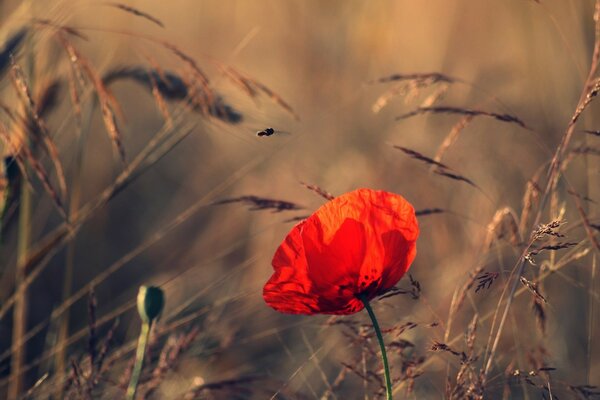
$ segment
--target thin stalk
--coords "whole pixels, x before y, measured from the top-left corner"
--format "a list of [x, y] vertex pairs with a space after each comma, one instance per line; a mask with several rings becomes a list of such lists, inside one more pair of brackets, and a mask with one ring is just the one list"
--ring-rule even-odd
[[132, 373], [126, 396], [128, 400], [134, 400], [137, 389], [143, 366], [143, 364], [147, 346], [152, 322], [143, 322], [138, 342], [136, 353], [136, 358], [134, 367]]
[[[561, 172], [561, 167], [565, 152], [575, 131], [576, 119], [580, 112], [580, 108], [585, 102], [594, 81], [594, 77], [600, 65], [600, 0], [595, 0], [595, 7], [594, 17], [595, 27], [595, 41], [589, 73], [583, 87], [575, 114], [569, 123], [558, 147], [555, 152], [549, 169], [547, 175], [548, 180], [544, 191], [540, 201], [534, 222], [533, 227], [538, 226], [550, 194], [556, 189]], [[524, 257], [526, 253], [524, 252], [519, 259], [515, 268], [517, 272], [510, 290], [499, 326], [494, 336], [495, 338], [484, 369], [483, 378], [484, 384], [492, 364], [508, 313], [519, 285], [519, 279], [522, 275], [526, 265], [526, 261]], [[498, 310], [502, 304], [499, 301]]]
[[[84, 119], [80, 127], [80, 139], [78, 145], [78, 149], [74, 164], [74, 173], [71, 188], [71, 195], [69, 205], [68, 214], [69, 220], [73, 220], [80, 208], [81, 196], [82, 175], [84, 155], [89, 134], [92, 116], [98, 100], [92, 99], [90, 105], [87, 109]], [[69, 335], [69, 313], [65, 312], [60, 322], [57, 343], [60, 349], [56, 356], [55, 360], [57, 379], [58, 382], [63, 382], [65, 378], [65, 372], [67, 369], [67, 346], [65, 346]], [[68, 300], [72, 293], [72, 288], [75, 258], [75, 238], [69, 242], [66, 252], [66, 259], [65, 274], [63, 284], [62, 303]], [[63, 386], [59, 385], [59, 398], [62, 397], [62, 390]]]
[[596, 269], [596, 254], [593, 255], [590, 281], [589, 285], [588, 316], [587, 348], [586, 361], [586, 384], [591, 386], [592, 378], [592, 353], [593, 349], [594, 327], [595, 304], [594, 297], [595, 291]]
[[379, 326], [378, 321], [373, 311], [367, 298], [361, 295], [359, 298], [363, 303], [368, 313], [370, 318], [377, 337], [381, 352], [381, 355], [384, 368], [384, 372], [386, 387], [386, 400], [392, 400], [392, 387], [387, 356], [382, 334]]
[[[20, 192], [17, 253], [17, 260], [15, 276], [15, 300], [13, 312], [13, 325], [11, 343], [11, 376], [7, 396], [9, 400], [17, 399], [23, 391], [24, 385], [23, 371], [26, 360], [26, 346], [21, 345], [23, 338], [27, 332], [28, 306], [28, 285], [25, 284], [27, 276], [26, 261], [28, 257], [31, 244], [32, 192], [28, 184], [23, 183]], [[33, 88], [34, 72], [34, 45], [33, 40], [30, 36], [27, 40], [28, 52], [28, 67], [31, 87]], [[33, 0], [29, 0], [27, 4], [31, 16], [33, 16]], [[26, 136], [24, 146], [31, 146], [30, 141]], [[21, 177], [23, 182], [25, 182], [25, 177]]]
[[12, 340], [13, 349], [11, 359], [11, 381], [8, 394], [8, 399], [17, 399], [23, 390], [23, 380], [22, 371], [26, 356], [25, 347], [19, 345], [26, 333], [27, 328], [26, 324], [28, 307], [27, 287], [23, 283], [26, 277], [25, 264], [28, 254], [31, 236], [31, 191], [28, 185], [23, 184], [21, 188], [19, 211], [18, 241], [17, 254], [17, 267], [15, 279], [15, 290], [16, 294], [15, 299], [13, 323]]

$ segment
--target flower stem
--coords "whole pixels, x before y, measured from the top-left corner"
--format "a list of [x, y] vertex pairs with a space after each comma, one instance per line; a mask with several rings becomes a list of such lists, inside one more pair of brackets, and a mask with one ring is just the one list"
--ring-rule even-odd
[[380, 347], [382, 360], [384, 368], [384, 372], [386, 385], [386, 400], [392, 400], [392, 385], [390, 375], [389, 368], [385, 346], [380, 328], [376, 317], [373, 311], [367, 298], [363, 296], [359, 296], [359, 298], [363, 303], [369, 315], [373, 325]]
[[151, 326], [151, 322], [145, 322], [145, 320], [142, 324], [141, 332], [139, 337], [135, 363], [126, 396], [127, 400], [134, 400], [137, 389], [138, 384], [142, 369]]

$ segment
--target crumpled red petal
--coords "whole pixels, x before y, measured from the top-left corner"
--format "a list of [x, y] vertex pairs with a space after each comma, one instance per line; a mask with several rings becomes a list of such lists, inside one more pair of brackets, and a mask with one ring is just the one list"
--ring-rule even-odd
[[272, 261], [274, 273], [264, 287], [263, 296], [268, 305], [280, 312], [299, 314], [351, 314], [361, 310], [364, 306], [356, 296], [360, 294], [370, 299], [395, 285], [408, 269], [416, 254], [416, 241], [419, 231], [414, 209], [402, 196], [388, 192], [365, 189], [359, 189], [338, 197], [322, 206], [311, 216], [294, 227], [277, 250]]

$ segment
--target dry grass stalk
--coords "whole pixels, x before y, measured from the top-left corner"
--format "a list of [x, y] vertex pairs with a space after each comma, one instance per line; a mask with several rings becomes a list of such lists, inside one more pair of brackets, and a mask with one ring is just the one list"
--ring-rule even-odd
[[469, 273], [469, 277], [458, 292], [456, 299], [452, 305], [450, 312], [451, 317], [461, 308], [468, 292], [473, 286], [479, 274], [483, 271], [483, 267], [479, 266]]
[[587, 133], [587, 134], [596, 136], [600, 136], [600, 131], [596, 130], [584, 130], [583, 132]]
[[252, 392], [252, 390], [246, 388], [243, 386], [264, 379], [264, 378], [256, 376], [250, 376], [246, 377], [243, 377], [210, 382], [200, 384], [188, 392], [184, 397], [185, 400], [190, 400], [200, 398], [204, 398], [205, 395], [215, 391], [221, 391], [226, 393], [240, 395], [244, 394], [249, 397]]
[[207, 74], [200, 68], [195, 59], [184, 52], [179, 48], [173, 44], [169, 42], [163, 41], [158, 42], [164, 47], [170, 51], [177, 57], [180, 59], [194, 71], [196, 77], [199, 81], [205, 90], [208, 95], [212, 94], [212, 91], [210, 87], [210, 81]]
[[393, 147], [397, 149], [402, 151], [411, 157], [421, 161], [434, 167], [433, 172], [436, 174], [455, 180], [464, 182], [480, 190], [481, 190], [473, 181], [466, 177], [455, 172], [449, 167], [444, 164], [422, 154], [414, 150], [409, 149], [401, 146], [393, 145]]
[[[11, 145], [12, 140], [5, 126], [0, 123], [0, 138], [12, 148], [14, 157], [15, 157], [26, 180], [32, 185], [32, 181], [25, 166], [25, 160], [29, 163], [48, 194], [62, 217], [66, 219], [66, 212], [61, 199], [58, 193], [54, 188], [44, 168], [34, 155], [29, 146], [23, 145], [21, 147], [17, 148]], [[21, 154], [25, 155], [23, 158]]]
[[571, 125], [575, 124], [580, 116], [594, 99], [600, 91], [600, 79], [596, 79], [591, 85], [591, 87], [586, 94], [584, 99], [581, 103], [577, 108], [572, 118], [570, 123]]
[[36, 381], [32, 387], [27, 390], [23, 397], [24, 399], [33, 398], [37, 389], [42, 387], [42, 386], [47, 380], [50, 376], [51, 375], [47, 372], [46, 372]]
[[168, 372], [174, 369], [183, 353], [189, 348], [200, 332], [200, 328], [194, 327], [188, 333], [177, 335], [173, 335], [168, 338], [161, 351], [156, 365], [152, 371], [147, 383], [144, 384], [142, 398], [149, 398], [156, 391]]
[[547, 334], [546, 333], [546, 327], [547, 315], [545, 310], [546, 304], [545, 302], [541, 300], [538, 296], [533, 296], [532, 307], [536, 320], [537, 325], [543, 335]]
[[559, 228], [566, 222], [563, 220], [554, 220], [549, 223], [540, 225], [533, 231], [532, 236], [532, 240], [536, 241], [549, 236], [560, 238], [566, 237], [559, 232]]
[[351, 372], [365, 382], [366, 384], [375, 382], [379, 388], [385, 387], [384, 383], [380, 375], [372, 371], [360, 371], [358, 364], [359, 363], [353, 364], [342, 362], [341, 363], [345, 368], [346, 370]]
[[442, 159], [446, 151], [455, 143], [459, 136], [462, 131], [470, 124], [474, 117], [473, 115], [466, 115], [459, 120], [451, 129], [449, 133], [445, 138], [441, 145], [439, 146], [434, 158], [435, 161], [441, 162]]
[[71, 62], [77, 70], [82, 71], [92, 83], [98, 96], [102, 113], [104, 123], [108, 134], [112, 142], [122, 161], [126, 162], [126, 154], [122, 140], [122, 136], [118, 127], [116, 119], [115, 112], [120, 110], [118, 104], [106, 86], [98, 73], [93, 67], [91, 63], [78, 51], [70, 41], [68, 41], [65, 35], [58, 32], [59, 39], [69, 56]]
[[187, 84], [183, 78], [175, 73], [169, 71], [165, 71], [153, 65], [152, 69], [142, 66], [123, 66], [109, 70], [103, 77], [104, 84], [108, 86], [121, 79], [128, 79], [144, 85], [148, 88], [152, 90], [152, 81], [156, 82], [157, 89], [159, 90], [162, 97], [169, 100], [184, 100], [190, 96]]
[[112, 348], [114, 339], [115, 332], [118, 326], [119, 322], [117, 317], [108, 331], [104, 337], [100, 346], [97, 352], [96, 362], [95, 362], [94, 366], [97, 373], [102, 374], [106, 372], [110, 366], [110, 365], [105, 366], [105, 362], [109, 353]]
[[[159, 83], [154, 74], [148, 72], [148, 76], [151, 83], [152, 89], [151, 91], [157, 107], [163, 116], [167, 127], [170, 128], [173, 126], [173, 119], [169, 110], [166, 100], [163, 95], [160, 87]], [[159, 78], [161, 82], [166, 82], [167, 76], [165, 72], [156, 61], [151, 56], [146, 56], [146, 58]]]
[[[68, 72], [67, 81], [69, 89], [69, 93], [71, 101], [78, 124], [81, 125], [81, 117], [82, 113], [81, 100], [81, 96], [79, 91], [82, 86], [83, 81], [83, 77], [78, 76], [79, 70], [70, 62]], [[79, 87], [76, 85], [79, 81]]]
[[522, 239], [519, 230], [518, 218], [513, 210], [509, 207], [505, 207], [496, 211], [492, 220], [487, 227], [487, 234], [484, 243], [484, 249], [489, 249], [494, 241], [504, 239], [514, 246], [518, 246], [522, 243]]
[[388, 105], [391, 100], [396, 97], [405, 95], [407, 92], [406, 85], [402, 84], [401, 85], [397, 85], [391, 88], [379, 96], [373, 104], [371, 108], [372, 112], [376, 114], [380, 112], [384, 107]]
[[287, 219], [282, 222], [286, 223], [297, 223], [302, 221], [310, 217], [310, 215], [300, 215], [302, 216], [298, 216]]
[[95, 391], [99, 388], [100, 383], [106, 380], [106, 375], [111, 367], [105, 364], [106, 357], [113, 344], [113, 339], [118, 323], [117, 319], [102, 339], [99, 337], [96, 329], [99, 323], [96, 319], [96, 298], [91, 291], [88, 303], [88, 343], [87, 352], [83, 358], [79, 359], [71, 359], [70, 363], [71, 367], [71, 374], [62, 382], [57, 382], [59, 388], [59, 392], [63, 394], [65, 398], [72, 398], [91, 399], [96, 397]]
[[434, 342], [430, 348], [430, 350], [435, 352], [440, 351], [448, 352], [449, 353], [460, 358], [462, 363], [463, 362], [465, 361], [467, 357], [465, 352], [461, 351], [454, 350], [453, 348], [444, 343], [443, 343], [435, 341]]
[[572, 149], [570, 153], [578, 155], [591, 155], [600, 156], [600, 147], [598, 147], [588, 146], [582, 145], [573, 149]]
[[541, 188], [539, 186], [535, 177], [533, 179], [528, 181], [526, 187], [525, 193], [522, 200], [522, 208], [521, 215], [519, 219], [519, 231], [521, 235], [525, 235], [525, 233], [528, 229], [531, 213], [533, 209], [538, 207], [540, 199]]
[[243, 117], [240, 113], [227, 103], [216, 93], [211, 94], [212, 97], [207, 96], [204, 91], [195, 84], [193, 78], [190, 80], [170, 71], [165, 71], [155, 64], [151, 69], [141, 66], [125, 66], [112, 69], [104, 75], [103, 80], [104, 84], [108, 86], [121, 79], [127, 79], [132, 80], [148, 88], [153, 93], [159, 109], [165, 107], [162, 112], [166, 116], [168, 110], [165, 103], [163, 106], [160, 99], [173, 101], [178, 100], [184, 100], [189, 101], [193, 109], [202, 113], [221, 120], [228, 123], [235, 124], [241, 122]]
[[490, 117], [503, 122], [513, 123], [525, 129], [531, 130], [522, 120], [515, 116], [507, 114], [502, 114], [480, 110], [445, 106], [440, 106], [436, 107], [420, 107], [408, 113], [396, 117], [396, 120], [406, 119], [414, 116], [431, 113], [436, 114], [455, 114], [475, 117], [476, 116], [483, 116]]
[[402, 151], [411, 157], [424, 162], [427, 164], [444, 169], [450, 170], [450, 168], [444, 164], [440, 162], [426, 156], [414, 150], [412, 150], [402, 146], [393, 145], [393, 147], [397, 149]]
[[36, 101], [35, 100], [36, 107], [35, 111], [41, 118], [49, 113], [58, 105], [58, 101], [60, 96], [60, 92], [62, 88], [62, 82], [58, 79], [49, 80], [41, 85], [41, 89], [35, 97]]
[[[388, 105], [390, 101], [396, 97], [401, 96], [405, 96], [405, 103], [409, 102], [420, 94], [421, 90], [441, 82], [437, 80], [429, 78], [416, 78], [414, 79], [410, 79], [394, 86], [379, 96], [371, 107], [373, 112], [376, 113], [380, 112], [384, 107]], [[436, 89], [421, 103], [421, 107], [426, 107], [431, 106], [442, 98], [449, 88], [448, 84], [444, 83], [436, 87]]]
[[379, 78], [374, 81], [369, 82], [372, 83], [382, 83], [402, 81], [411, 81], [415, 80], [424, 81], [428, 81], [434, 83], [440, 82], [451, 83], [460, 82], [460, 80], [451, 76], [436, 72], [430, 73], [421, 73], [399, 74], [394, 74], [384, 77]]
[[157, 107], [165, 120], [167, 126], [172, 127], [173, 125], [173, 120], [165, 100], [160, 90], [157, 82], [153, 75], [149, 74], [152, 86], [152, 94], [155, 100]]
[[546, 298], [542, 295], [540, 291], [537, 283], [527, 280], [525, 277], [521, 276], [520, 281], [533, 295], [544, 303], [548, 303], [547, 302]]
[[464, 182], [471, 186], [472, 186], [480, 190], [482, 189], [470, 179], [462, 175], [457, 174], [457, 173], [442, 169], [437, 168], [433, 170], [434, 173], [451, 179]]
[[120, 3], [112, 2], [106, 4], [111, 6], [147, 20], [163, 28], [164, 28], [164, 24], [157, 18], [145, 12], [133, 7]]
[[[52, 93], [46, 93], [47, 98], [42, 98], [41, 103], [36, 105], [36, 103], [22, 71], [19, 65], [11, 61], [11, 76], [16, 89], [28, 108], [28, 112], [40, 133], [31, 139], [31, 143], [35, 143], [40, 140], [42, 141], [44, 150], [48, 155], [55, 169], [62, 197], [66, 197], [66, 179], [56, 146], [49, 133], [45, 123], [40, 116], [39, 112], [43, 112], [45, 108], [52, 107]], [[33, 133], [32, 130], [25, 127], [29, 133]]]
[[[426, 358], [418, 355], [413, 343], [399, 337], [405, 332], [415, 328], [419, 325], [411, 321], [397, 325], [387, 329], [383, 329], [381, 333], [388, 334], [394, 334], [394, 339], [389, 343], [387, 347], [394, 350], [394, 352], [400, 359], [400, 373], [398, 377], [393, 377], [392, 381], [394, 385], [401, 384], [406, 385], [407, 392], [412, 393], [416, 378], [422, 374], [421, 365], [425, 362]], [[339, 324], [346, 328], [341, 333], [347, 338], [352, 346], [362, 349], [362, 358], [364, 367], [368, 363], [378, 362], [379, 358], [377, 353], [371, 347], [371, 341], [375, 335], [367, 324], [360, 324], [356, 321], [334, 317], [329, 320], [329, 324]], [[365, 389], [369, 383], [374, 383], [378, 388], [378, 395], [385, 393], [385, 386], [380, 374], [366, 368], [358, 369], [361, 364], [359, 360], [354, 360], [350, 363], [342, 363], [345, 368], [360, 378], [364, 383]], [[428, 325], [430, 327], [437, 326], [436, 323]]]
[[[29, 273], [24, 283], [25, 287], [30, 285], [44, 270], [52, 256], [62, 248], [62, 246], [70, 242], [79, 228], [98, 210], [105, 206], [124, 186], [131, 182], [130, 178], [141, 167], [146, 166], [142, 164], [151, 156], [169, 130], [165, 129], [157, 133], [153, 139], [146, 146], [115, 180], [111, 185], [107, 188], [93, 201], [81, 209], [69, 224], [64, 223], [46, 235], [32, 251], [26, 262], [31, 268], [38, 267]], [[138, 247], [133, 251], [127, 257], [131, 257], [162, 238], [169, 232], [199, 210], [209, 205], [207, 201], [201, 200], [180, 214], [149, 241]], [[87, 285], [62, 304], [57, 313], [59, 315], [67, 309], [78, 299], [87, 294], [90, 285]], [[102, 273], [93, 280], [92, 285], [98, 284], [108, 277], [111, 273], [117, 270], [124, 264], [123, 259], [121, 261]], [[15, 296], [12, 296], [0, 306], [0, 321], [14, 304]]]
[[78, 38], [87, 41], [89, 40], [89, 37], [81, 32], [80, 30], [70, 26], [58, 24], [50, 20], [46, 19], [34, 18], [33, 20], [34, 24], [39, 25], [43, 27], [51, 28], [56, 31], [62, 32], [62, 33], [77, 37]]
[[420, 107], [431, 107], [441, 101], [445, 96], [450, 86], [447, 84], [442, 84], [437, 86], [435, 90], [421, 102]]
[[460, 363], [460, 367], [456, 376], [454, 388], [448, 377], [446, 391], [451, 399], [460, 399], [465, 398], [474, 399], [479, 398], [479, 394], [483, 392], [483, 387], [480, 374], [475, 372], [473, 365], [477, 358], [475, 351], [475, 343], [478, 319], [478, 315], [475, 314], [468, 326], [464, 336], [467, 348], [465, 352], [456, 350], [447, 344], [435, 341], [431, 348], [432, 351], [441, 351], [449, 353], [458, 358]]
[[544, 251], [554, 251], [571, 247], [575, 246], [579, 244], [579, 242], [560, 242], [555, 244], [542, 246], [538, 248], [533, 248], [528, 254], [528, 256], [532, 256], [537, 255], [541, 252]]
[[[27, 171], [26, 165], [26, 161], [22, 153], [21, 149], [16, 142], [10, 135], [7, 128], [0, 121], [0, 138], [4, 144], [8, 148], [7, 155], [4, 160], [5, 174], [7, 170], [6, 168], [8, 164], [7, 162], [16, 163], [18, 167], [20, 175], [19, 179], [26, 178], [23, 180], [33, 188], [33, 182]], [[15, 182], [17, 180], [12, 180]]]
[[289, 104], [279, 95], [262, 83], [244, 74], [230, 66], [228, 66], [218, 63], [216, 63], [219, 68], [232, 83], [246, 93], [249, 97], [254, 98], [261, 92], [270, 98], [274, 102], [290, 114], [297, 120], [301, 120], [299, 116]]
[[476, 293], [483, 289], [489, 289], [491, 286], [499, 276], [499, 272], [485, 272], [480, 275], [477, 276], [478, 284], [475, 290]]
[[418, 300], [420, 297], [422, 289], [420, 283], [416, 280], [409, 274], [410, 285], [410, 289], [403, 289], [395, 286], [389, 289], [379, 296], [378, 299], [380, 300], [402, 294], [406, 294], [410, 295], [413, 300]]
[[2, 163], [2, 172], [0, 175], [0, 245], [2, 242], [2, 237], [4, 232], [9, 225], [18, 208], [19, 202], [19, 198], [21, 191], [21, 186], [24, 180], [20, 171], [19, 161], [13, 156], [5, 156]]
[[429, 215], [438, 214], [446, 212], [447, 211], [441, 208], [426, 208], [428, 209], [423, 209], [415, 211], [415, 215], [418, 217], [426, 216]]
[[570, 123], [557, 148], [552, 159], [549, 176], [549, 182], [546, 190], [544, 193], [542, 204], [545, 204], [545, 199], [551, 190], [555, 189], [561, 169], [562, 160], [565, 152], [572, 138], [574, 131], [575, 123], [580, 115], [598, 93], [600, 83], [600, 79], [595, 79], [598, 70], [600, 59], [600, 0], [596, 0], [593, 19], [595, 24], [595, 37], [593, 51], [589, 71], [582, 90], [578, 104]]
[[574, 198], [576, 203], [576, 207], [581, 218], [583, 223], [584, 228], [589, 239], [596, 251], [600, 254], [600, 242], [597, 237], [593, 229], [600, 230], [600, 226], [598, 226], [591, 224], [587, 215], [582, 205], [580, 200], [580, 196], [574, 194]]
[[266, 198], [250, 195], [225, 199], [214, 202], [213, 205], [218, 205], [241, 202], [251, 206], [250, 211], [261, 210], [265, 210], [270, 209], [274, 212], [278, 212], [296, 210], [302, 209], [302, 207], [294, 203], [286, 201]]
[[582, 195], [578, 193], [571, 189], [567, 189], [567, 193], [577, 197], [581, 200], [591, 203], [596, 204], [598, 203], [593, 199], [587, 196]]
[[258, 88], [261, 91], [269, 97], [273, 101], [293, 116], [295, 120], [300, 120], [299, 116], [294, 110], [282, 97], [260, 82], [254, 80], [254, 83]]
[[329, 201], [334, 199], [336, 197], [332, 195], [332, 194], [316, 185], [310, 184], [304, 182], [300, 182], [301, 185], [308, 189], [312, 191], [323, 198]]
[[[158, 43], [170, 51], [177, 57], [183, 61], [192, 71], [192, 78], [187, 86], [190, 90], [191, 98], [195, 105], [207, 115], [217, 113], [219, 112], [214, 108], [220, 106], [216, 101], [216, 97], [210, 85], [210, 81], [207, 74], [200, 68], [195, 59], [184, 52], [178, 47], [170, 42], [159, 40]], [[196, 88], [196, 83], [200, 83], [200, 88]]]
[[221, 71], [233, 84], [239, 88], [244, 92], [251, 98], [255, 98], [258, 96], [258, 92], [254, 86], [252, 81], [248, 79], [237, 71], [237, 70], [229, 66], [218, 64], [216, 65]]
[[576, 395], [581, 399], [588, 400], [592, 400], [600, 396], [600, 390], [597, 386], [591, 385], [579, 385], [575, 386], [571, 385], [566, 386]]
[[0, 50], [0, 77], [2, 77], [9, 66], [11, 62], [11, 58], [18, 52], [20, 48], [28, 34], [28, 27], [22, 27], [11, 35], [8, 38], [4, 43], [2, 48]]
[[95, 295], [94, 288], [92, 287], [89, 294], [88, 303], [88, 326], [89, 334], [88, 345], [88, 353], [91, 365], [95, 364], [97, 352], [96, 350], [97, 342], [97, 328], [96, 321], [97, 300]]

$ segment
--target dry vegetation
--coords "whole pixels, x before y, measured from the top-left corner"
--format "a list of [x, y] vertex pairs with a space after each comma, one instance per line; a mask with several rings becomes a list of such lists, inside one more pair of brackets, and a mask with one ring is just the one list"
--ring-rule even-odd
[[160, 285], [166, 295], [166, 310], [153, 328], [136, 398], [233, 399], [376, 399], [385, 394], [377, 345], [365, 313], [344, 317], [279, 315], [262, 303], [261, 288], [271, 272], [270, 258], [286, 231], [325, 201], [357, 187], [371, 187], [401, 193], [416, 206], [422, 232], [411, 274], [375, 303], [387, 343], [396, 398], [600, 399], [600, 290], [598, 268], [600, 252], [600, 105], [600, 0], [427, 1], [349, 2], [190, 1], [162, 2], [0, 1], [0, 148], [2, 152], [0, 250], [0, 398], [123, 398], [132, 373], [139, 324], [134, 301], [140, 284]]

